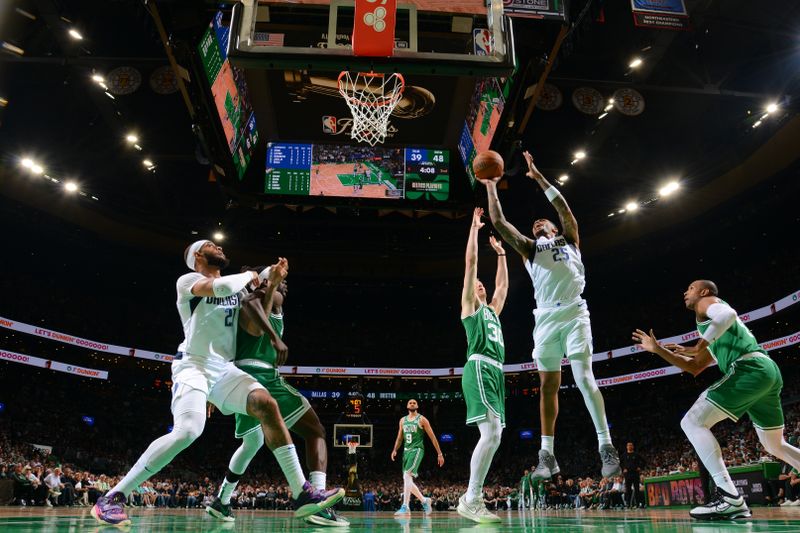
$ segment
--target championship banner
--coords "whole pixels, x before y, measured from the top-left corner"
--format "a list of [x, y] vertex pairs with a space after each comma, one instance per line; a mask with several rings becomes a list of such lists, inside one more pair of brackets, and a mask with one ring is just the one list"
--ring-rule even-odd
[[635, 25], [638, 27], [679, 30], [685, 31], [690, 29], [688, 14], [684, 4], [683, 0], [631, 0], [631, 8]]
[[504, 10], [504, 14], [512, 17], [529, 18], [558, 21], [563, 23], [566, 22], [566, 0], [503, 0]]
[[14, 352], [0, 350], [0, 361], [8, 361], [52, 370], [60, 372], [68, 373], [84, 377], [106, 380], [108, 379], [108, 372], [100, 370], [65, 364], [60, 362], [48, 360]]

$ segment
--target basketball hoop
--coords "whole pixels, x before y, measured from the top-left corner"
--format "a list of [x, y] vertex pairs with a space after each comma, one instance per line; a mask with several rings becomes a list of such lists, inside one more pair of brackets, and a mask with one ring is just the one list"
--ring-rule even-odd
[[347, 441], [348, 455], [350, 455], [355, 454], [359, 445], [359, 443], [355, 441], [349, 441], [348, 443]]
[[367, 73], [342, 71], [338, 78], [338, 87], [353, 115], [351, 138], [367, 143], [373, 146], [378, 143], [383, 143], [386, 137], [389, 117], [401, 99], [404, 88], [404, 79], [401, 74], [395, 73], [388, 75], [372, 72]]

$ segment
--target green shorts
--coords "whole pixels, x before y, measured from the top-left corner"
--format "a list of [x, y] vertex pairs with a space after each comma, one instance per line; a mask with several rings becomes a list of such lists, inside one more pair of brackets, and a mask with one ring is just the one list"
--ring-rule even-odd
[[424, 455], [424, 448], [414, 448], [410, 449], [404, 449], [403, 456], [403, 461], [402, 468], [404, 473], [409, 473], [414, 477], [418, 476], [418, 471]]
[[781, 373], [776, 363], [767, 356], [744, 356], [748, 358], [734, 361], [726, 375], [707, 389], [703, 394], [708, 401], [720, 409], [732, 420], [737, 421], [746, 412], [756, 428], [767, 430], [783, 428], [784, 420], [780, 397], [783, 384]]
[[484, 361], [469, 359], [465, 365], [461, 381], [462, 389], [467, 408], [466, 423], [470, 425], [475, 425], [486, 418], [490, 411], [500, 419], [501, 425], [505, 428], [505, 378], [502, 369]]
[[[249, 371], [246, 366], [242, 369], [249, 372], [258, 382], [264, 386], [277, 402], [282, 417], [287, 428], [291, 428], [311, 407], [307, 399], [285, 381], [276, 370], [267, 370]], [[237, 413], [235, 435], [238, 439], [260, 428], [260, 423], [257, 419], [247, 415]]]

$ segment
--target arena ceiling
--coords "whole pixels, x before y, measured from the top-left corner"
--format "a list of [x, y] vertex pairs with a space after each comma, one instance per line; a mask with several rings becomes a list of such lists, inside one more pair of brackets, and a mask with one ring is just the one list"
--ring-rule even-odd
[[[159, 95], [157, 71], [169, 64], [163, 43], [195, 40], [218, 7], [218, 2], [104, 0], [81, 1], [24, 0], [5, 2], [0, 13], [0, 39], [8, 44], [0, 55], [0, 122], [3, 194], [113, 237], [167, 250], [180, 249], [187, 240], [223, 229], [231, 246], [249, 250], [278, 247], [312, 255], [347, 250], [382, 259], [410, 254], [443, 261], [459, 260], [466, 209], [442, 213], [390, 213], [350, 206], [337, 208], [279, 207], [257, 210], [243, 206], [220, 185], [194, 132], [190, 107], [178, 91]], [[540, 77], [559, 31], [558, 24], [522, 20], [516, 28], [520, 92], [506, 118], [515, 124], [497, 136], [499, 152], [510, 155], [515, 142], [533, 152], [541, 169], [550, 176], [570, 175], [562, 189], [577, 215], [588, 247], [598, 250], [655, 230], [675, 219], [687, 220], [746, 192], [748, 188], [790, 166], [800, 154], [800, 120], [797, 115], [800, 92], [800, 4], [789, 0], [755, 4], [741, 0], [686, 0], [691, 22], [689, 32], [635, 28], [628, 2], [572, 1], [569, 14], [574, 26], [560, 47], [547, 81], [561, 92], [563, 102], [556, 110], [535, 109], [523, 131], [520, 127], [529, 102], [522, 94]], [[526, 230], [532, 212], [549, 213], [541, 193], [518, 172], [519, 157], [508, 157], [507, 166], [512, 169], [503, 198], [509, 218]], [[642, 97], [642, 112], [634, 117], [613, 112], [602, 118], [580, 112], [571, 100], [576, 90], [589, 87], [606, 96], [620, 89], [635, 89]], [[108, 76], [117, 67], [131, 67], [142, 77], [131, 94], [111, 94], [91, 78], [94, 72]], [[33, 175], [19, 163], [26, 156], [42, 164], [44, 174], [60, 179], [58, 184]], [[673, 197], [659, 199], [658, 189], [669, 180], [679, 180], [682, 189]], [[73, 179], [84, 195], [65, 195], [62, 184]], [[618, 212], [632, 200], [641, 206], [635, 214]], [[586, 158], [571, 165], [577, 151], [585, 151]], [[157, 10], [165, 33], [160, 34], [153, 7]], [[474, 203], [486, 202], [479, 186]], [[136, 143], [125, 140], [130, 131], [137, 134]], [[78, 29], [82, 39], [71, 37], [69, 29]], [[643, 61], [636, 69], [629, 66], [636, 57]]]

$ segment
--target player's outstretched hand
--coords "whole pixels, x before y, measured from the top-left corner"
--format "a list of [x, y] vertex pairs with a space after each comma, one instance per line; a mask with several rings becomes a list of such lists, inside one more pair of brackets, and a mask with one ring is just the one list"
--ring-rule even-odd
[[494, 236], [490, 236], [489, 242], [492, 247], [496, 252], [499, 255], [505, 254], [505, 251], [503, 247], [502, 242], [497, 239]]
[[277, 263], [271, 266], [270, 271], [268, 278], [269, 281], [275, 284], [278, 284], [285, 279], [288, 275], [288, 261], [286, 258], [280, 257]]
[[536, 179], [542, 175], [538, 170], [534, 163], [532, 155], [528, 151], [524, 151], [523, 155], [526, 161], [528, 168], [528, 172], [525, 174], [532, 179]]
[[659, 348], [659, 344], [651, 328], [649, 334], [637, 328], [632, 335], [633, 339], [641, 349], [653, 353]]
[[445, 462], [443, 454], [439, 454], [437, 458], [437, 463], [439, 467], [441, 467], [443, 466]]
[[395, 461], [397, 453], [397, 451], [395, 450], [393, 450], [390, 456], [392, 461]]
[[484, 212], [483, 208], [476, 207], [473, 213], [472, 226], [480, 229], [484, 227], [485, 223], [481, 221], [481, 217], [483, 216]]

